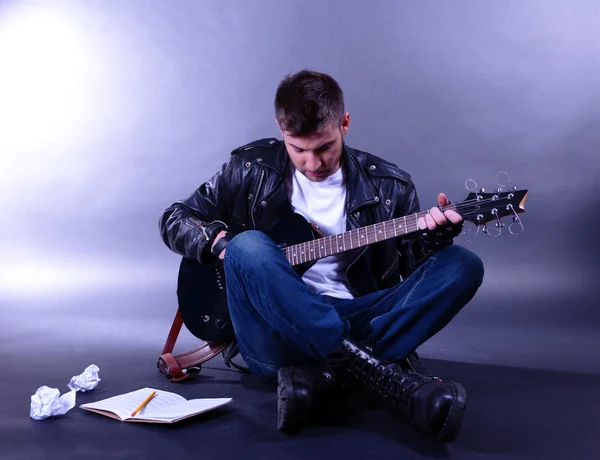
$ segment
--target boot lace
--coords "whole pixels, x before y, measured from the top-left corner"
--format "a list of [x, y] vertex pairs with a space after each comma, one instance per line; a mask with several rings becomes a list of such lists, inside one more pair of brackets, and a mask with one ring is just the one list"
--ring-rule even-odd
[[322, 369], [319, 369], [319, 377], [315, 380], [314, 385], [315, 390], [321, 393], [326, 393], [339, 387], [340, 387], [341, 379], [335, 374], [330, 370], [326, 368]]
[[387, 365], [357, 356], [353, 356], [351, 361], [350, 366], [356, 373], [355, 375], [358, 380], [383, 397], [385, 403], [409, 412], [410, 406], [410, 395], [417, 389], [429, 381], [429, 379], [417, 378], [417, 375], [413, 376], [407, 374], [401, 371], [394, 365]]

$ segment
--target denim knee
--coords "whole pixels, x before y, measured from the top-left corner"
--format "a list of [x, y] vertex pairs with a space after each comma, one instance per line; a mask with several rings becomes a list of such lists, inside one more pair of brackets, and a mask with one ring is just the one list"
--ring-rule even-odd
[[225, 256], [237, 262], [241, 260], [248, 261], [253, 261], [257, 262], [265, 256], [265, 251], [269, 246], [274, 245], [273, 241], [263, 232], [255, 230], [247, 230], [237, 235], [227, 244], [226, 249]]
[[453, 265], [455, 274], [457, 275], [457, 279], [464, 283], [473, 284], [478, 287], [482, 284], [484, 273], [484, 267], [483, 262], [479, 256], [472, 251], [460, 245], [453, 244], [439, 251], [434, 257], [441, 258], [447, 257], [451, 259], [451, 264]]

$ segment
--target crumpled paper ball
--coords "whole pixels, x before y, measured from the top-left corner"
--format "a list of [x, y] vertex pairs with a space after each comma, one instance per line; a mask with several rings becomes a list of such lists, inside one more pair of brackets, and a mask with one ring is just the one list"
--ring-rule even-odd
[[63, 415], [75, 406], [76, 400], [76, 391], [71, 391], [61, 396], [59, 390], [55, 388], [51, 388], [47, 386], [43, 386], [38, 388], [35, 394], [31, 396], [30, 417], [35, 420], [41, 420], [51, 416]]
[[67, 386], [72, 390], [85, 392], [91, 390], [96, 387], [100, 379], [98, 374], [99, 370], [98, 366], [92, 364], [85, 369], [83, 373], [77, 376], [73, 376]]

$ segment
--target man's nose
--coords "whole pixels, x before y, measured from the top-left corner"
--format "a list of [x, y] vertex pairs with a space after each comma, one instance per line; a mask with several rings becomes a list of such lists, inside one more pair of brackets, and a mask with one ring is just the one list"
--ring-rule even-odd
[[316, 155], [313, 153], [309, 153], [306, 165], [307, 165], [307, 169], [312, 172], [316, 172], [320, 168], [322, 163], [320, 158]]

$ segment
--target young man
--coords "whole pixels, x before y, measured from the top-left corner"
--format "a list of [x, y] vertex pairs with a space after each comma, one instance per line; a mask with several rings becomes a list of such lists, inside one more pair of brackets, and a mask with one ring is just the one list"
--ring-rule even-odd
[[[405, 420], [430, 436], [449, 442], [459, 434], [467, 396], [461, 384], [441, 381], [419, 364], [415, 349], [447, 324], [475, 294], [483, 279], [483, 264], [476, 255], [452, 242], [462, 229], [462, 217], [454, 211], [432, 207], [408, 235], [377, 241], [377, 235], [359, 231], [348, 241], [353, 248], [320, 258], [305, 272], [297, 273], [282, 249], [268, 234], [272, 226], [291, 213], [300, 214], [325, 237], [420, 212], [417, 194], [409, 174], [382, 158], [348, 147], [343, 139], [350, 126], [350, 115], [345, 110], [342, 90], [330, 75], [305, 70], [284, 78], [277, 90], [275, 100], [276, 121], [284, 141], [266, 138], [236, 149], [222, 169], [185, 200], [172, 204], [159, 221], [163, 240], [172, 251], [205, 264], [221, 261], [224, 266], [228, 305], [240, 352], [252, 373], [278, 384], [278, 428], [283, 431], [298, 430], [330, 397], [348, 385], [379, 396], [388, 408], [404, 415]], [[442, 192], [436, 200], [439, 207], [450, 204]], [[373, 244], [358, 245], [366, 236]]]

